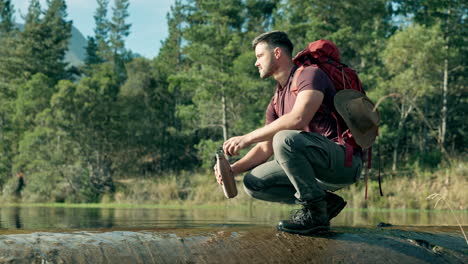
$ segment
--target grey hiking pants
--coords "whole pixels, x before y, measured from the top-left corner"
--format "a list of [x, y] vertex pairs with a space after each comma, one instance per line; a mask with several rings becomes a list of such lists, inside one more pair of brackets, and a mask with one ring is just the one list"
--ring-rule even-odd
[[353, 155], [352, 167], [345, 167], [345, 148], [316, 133], [303, 132], [292, 130], [285, 130], [277, 133], [273, 139], [274, 160], [265, 163], [258, 166], [244, 176], [244, 187], [247, 193], [254, 198], [262, 200], [292, 204], [300, 204], [322, 200], [325, 195], [325, 190], [334, 191], [356, 182], [359, 178], [362, 166], [361, 156]]

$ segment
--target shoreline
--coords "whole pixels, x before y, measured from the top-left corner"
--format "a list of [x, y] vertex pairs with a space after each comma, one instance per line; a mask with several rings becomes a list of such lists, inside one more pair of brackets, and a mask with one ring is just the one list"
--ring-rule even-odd
[[[23, 203], [5, 203], [0, 205], [0, 208], [17, 207], [31, 207], [64, 208], [85, 208], [118, 209], [208, 209], [206, 210], [213, 209], [234, 208], [240, 210], [245, 209], [249, 209], [250, 205], [240, 205], [238, 204], [230, 205], [226, 203], [217, 203], [205, 205], [195, 205], [189, 202], [185, 204], [176, 203], [160, 204], [146, 204], [116, 203]], [[360, 208], [345, 207], [343, 211], [360, 212], [421, 212], [445, 212], [468, 213], [468, 209], [437, 209], [439, 208], [431, 209], [403, 208], [378, 208], [376, 207]], [[260, 208], [273, 208], [276, 210], [289, 210], [295, 207], [299, 205], [285, 205], [273, 204], [269, 205], [261, 204], [255, 204], [255, 201], [251, 207]]]

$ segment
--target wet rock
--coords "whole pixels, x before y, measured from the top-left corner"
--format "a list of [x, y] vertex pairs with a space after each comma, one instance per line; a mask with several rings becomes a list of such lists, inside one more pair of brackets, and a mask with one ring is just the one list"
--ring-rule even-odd
[[16, 243], [12, 240], [6, 240], [2, 241], [2, 242], [8, 245], [14, 244]]
[[389, 223], [379, 222], [381, 223], [377, 224], [377, 227], [389, 227], [393, 226], [393, 225]]
[[[445, 232], [423, 232], [415, 230], [356, 228], [333, 228], [332, 232], [321, 235], [302, 236], [279, 232], [272, 228], [260, 227], [232, 227], [228, 228], [208, 229], [147, 230], [139, 232], [122, 231], [94, 232], [13, 234], [0, 236], [0, 263], [224, 263], [340, 263], [468, 263], [468, 250], [463, 237], [455, 233]], [[5, 241], [15, 241], [15, 243], [9, 243]]]

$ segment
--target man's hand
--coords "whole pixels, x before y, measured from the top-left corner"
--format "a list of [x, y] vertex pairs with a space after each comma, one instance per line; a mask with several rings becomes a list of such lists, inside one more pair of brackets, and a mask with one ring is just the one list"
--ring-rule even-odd
[[248, 143], [247, 136], [243, 135], [245, 136], [241, 136], [233, 137], [227, 140], [223, 145], [223, 149], [225, 153], [231, 156], [239, 155], [239, 151], [246, 148], [251, 145]]
[[217, 164], [215, 164], [214, 169], [213, 167], [215, 175], [217, 182], [221, 185], [223, 185], [222, 177], [219, 171], [218, 172]]

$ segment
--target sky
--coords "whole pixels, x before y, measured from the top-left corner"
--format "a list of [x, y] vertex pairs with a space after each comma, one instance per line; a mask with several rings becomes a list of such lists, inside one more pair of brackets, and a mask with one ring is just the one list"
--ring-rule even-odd
[[[171, 5], [175, 4], [175, 0], [130, 0], [129, 15], [127, 23], [132, 23], [130, 35], [126, 38], [126, 48], [147, 58], [152, 58], [158, 55], [160, 46], [160, 42], [167, 37], [168, 31], [166, 15], [170, 10]], [[72, 20], [74, 25], [85, 37], [94, 35], [94, 14], [97, 7], [96, 0], [66, 0], [68, 15], [68, 20]], [[22, 23], [21, 15], [26, 15], [30, 0], [13, 0], [12, 2], [16, 10], [15, 17], [17, 23]], [[108, 16], [110, 19], [112, 12], [113, 0], [109, 0]], [[42, 7], [46, 9], [46, 0], [40, 0]]]

